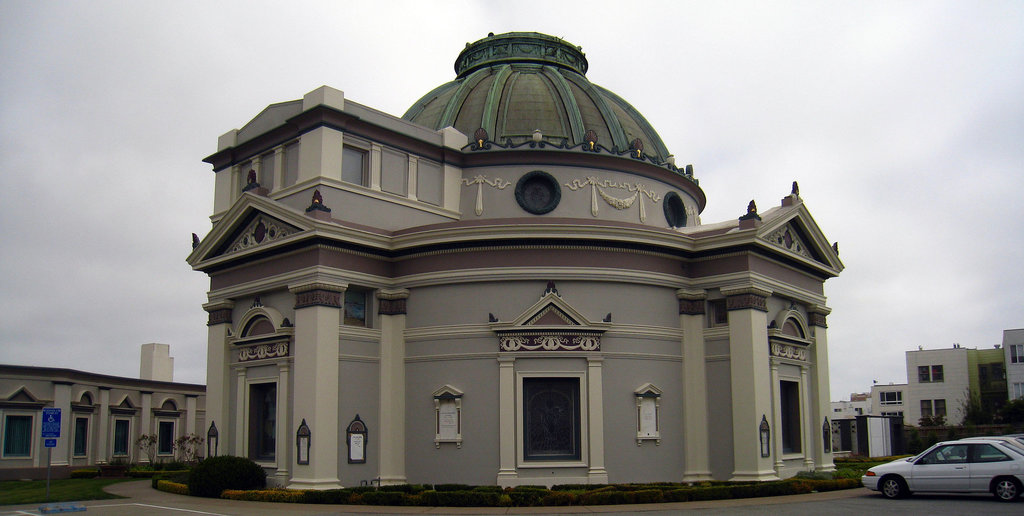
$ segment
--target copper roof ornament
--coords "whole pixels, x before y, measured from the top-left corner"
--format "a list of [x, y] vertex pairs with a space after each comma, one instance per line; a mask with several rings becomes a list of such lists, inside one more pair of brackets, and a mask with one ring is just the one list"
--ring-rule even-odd
[[257, 177], [255, 169], [250, 169], [247, 174], [247, 183], [242, 192], [246, 192], [260, 187], [260, 185], [257, 181]]
[[757, 212], [756, 204], [754, 200], [751, 200], [748, 205], [746, 214], [739, 218], [740, 221], [748, 220], [752, 219], [760, 221], [762, 219]]
[[305, 210], [307, 213], [315, 210], [329, 213], [332, 210], [323, 204], [323, 199], [321, 194], [317, 188], [312, 195], [311, 205]]
[[792, 187], [791, 194], [795, 196], [799, 197], [799, 187], [797, 181], [793, 181], [792, 183]]
[[488, 133], [484, 128], [480, 127], [474, 133], [474, 138], [476, 141], [478, 148], [482, 148], [485, 142], [488, 138]]
[[639, 159], [643, 157], [643, 150], [644, 148], [642, 140], [640, 138], [636, 138], [631, 142], [630, 147], [631, 155], [636, 158]]
[[585, 134], [584, 139], [587, 146], [585, 149], [591, 151], [596, 151], [595, 146], [598, 140], [598, 134], [593, 130], [588, 130]]

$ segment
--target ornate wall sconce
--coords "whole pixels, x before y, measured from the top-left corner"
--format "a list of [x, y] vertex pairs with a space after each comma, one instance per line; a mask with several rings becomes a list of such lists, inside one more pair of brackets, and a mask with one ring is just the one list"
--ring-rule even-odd
[[218, 450], [218, 445], [219, 433], [213, 421], [208, 429], [207, 438], [207, 457], [213, 457], [217, 456]]
[[831, 453], [832, 444], [831, 441], [832, 436], [831, 431], [831, 426], [826, 416], [823, 423], [822, 430], [824, 453]]
[[766, 458], [771, 455], [770, 436], [770, 427], [764, 414], [759, 427], [760, 449], [762, 458]]
[[309, 455], [311, 440], [311, 432], [304, 418], [303, 418], [299, 427], [296, 433], [297, 459], [297, 464], [304, 465], [309, 465]]

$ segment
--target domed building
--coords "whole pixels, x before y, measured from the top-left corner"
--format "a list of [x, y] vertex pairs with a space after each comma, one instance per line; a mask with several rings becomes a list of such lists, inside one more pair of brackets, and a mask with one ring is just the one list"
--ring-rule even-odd
[[825, 283], [844, 267], [801, 199], [796, 186], [773, 208], [737, 207], [737, 218], [708, 225], [699, 220], [707, 200], [690, 166], [680, 167], [646, 119], [623, 98], [589, 81], [587, 60], [579, 46], [538, 33], [507, 33], [469, 43], [455, 61], [456, 78], [421, 97], [399, 118], [353, 102], [338, 90], [323, 86], [296, 100], [270, 105], [242, 127], [220, 136], [217, 152], [206, 159], [216, 174], [212, 230], [202, 239], [195, 237], [190, 266], [209, 275], [207, 453], [249, 456], [264, 466], [276, 484], [296, 488], [331, 488], [364, 484], [451, 483], [499, 485], [774, 479], [805, 470], [832, 470]]

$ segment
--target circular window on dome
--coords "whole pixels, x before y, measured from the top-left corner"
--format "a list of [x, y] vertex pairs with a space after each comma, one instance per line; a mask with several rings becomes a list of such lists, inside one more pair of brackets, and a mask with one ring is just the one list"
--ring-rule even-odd
[[669, 227], [673, 228], [686, 227], [686, 216], [685, 207], [679, 195], [674, 192], [669, 192], [664, 198], [663, 208], [665, 217]]
[[530, 172], [521, 177], [517, 183], [515, 191], [516, 200], [523, 209], [530, 213], [538, 215], [550, 212], [556, 208], [560, 201], [560, 186], [553, 176], [540, 170]]

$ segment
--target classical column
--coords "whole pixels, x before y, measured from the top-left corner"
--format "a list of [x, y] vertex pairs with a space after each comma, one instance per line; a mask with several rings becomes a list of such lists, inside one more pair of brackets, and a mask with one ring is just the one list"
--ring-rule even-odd
[[[230, 362], [228, 338], [232, 322], [232, 309], [235, 303], [230, 300], [219, 300], [202, 305], [208, 313], [207, 377], [204, 427], [200, 431], [204, 438], [211, 424], [215, 424], [219, 432], [219, 446], [220, 454], [230, 454], [229, 450], [233, 450], [231, 428], [231, 401], [229, 397], [231, 390]], [[239, 426], [244, 424], [244, 420], [236, 422]]]
[[292, 465], [292, 439], [295, 432], [292, 428], [288, 414], [290, 395], [290, 372], [291, 364], [287, 362], [278, 363], [278, 382], [277, 386], [278, 402], [276, 408], [277, 434], [275, 446], [275, 456], [277, 467], [275, 474], [279, 485], [286, 485], [290, 477], [290, 469]]
[[683, 332], [682, 346], [683, 364], [683, 402], [684, 482], [695, 482], [712, 480], [710, 469], [708, 449], [709, 447], [705, 341], [703, 335], [705, 315], [706, 294], [703, 290], [689, 291], [680, 289], [676, 292], [679, 303], [680, 325]]
[[781, 473], [784, 467], [783, 454], [783, 442], [781, 434], [782, 423], [781, 404], [781, 387], [777, 361], [771, 360], [771, 399], [780, 401], [773, 403], [772, 421], [771, 426], [775, 430], [771, 437], [771, 444], [774, 456], [774, 468], [777, 474]]
[[61, 410], [60, 437], [57, 441], [57, 445], [52, 451], [51, 460], [51, 464], [55, 466], [68, 466], [71, 462], [71, 453], [72, 447], [68, 445], [73, 439], [71, 432], [73, 416], [71, 412], [71, 392], [72, 382], [53, 381], [54, 391], [54, 396], [53, 407]]
[[[825, 453], [824, 435], [820, 427], [831, 413], [828, 360], [828, 346], [826, 316], [830, 313], [832, 309], [819, 305], [809, 307], [809, 314], [813, 335], [813, 342], [808, 358], [811, 362], [810, 377], [811, 386], [815, 395], [810, 401], [811, 411], [808, 415], [815, 425], [816, 431], [812, 432], [813, 438], [816, 448], [814, 455], [816, 459], [815, 469], [825, 471], [834, 471], [833, 453]], [[832, 449], [830, 444], [828, 450]]]
[[603, 427], [604, 422], [603, 411], [603, 377], [602, 372], [603, 358], [599, 356], [588, 356], [587, 386], [588, 396], [588, 420], [589, 462], [588, 479], [590, 484], [608, 484], [608, 474], [605, 468], [604, 440]]
[[[141, 397], [140, 422], [138, 436], [140, 437], [144, 434], [155, 434], [152, 423], [152, 397], [153, 391], [140, 391]], [[149, 463], [151, 458], [140, 450], [139, 457], [139, 463]]]
[[[772, 413], [769, 355], [769, 347], [767, 333], [767, 298], [772, 292], [759, 288], [751, 286], [721, 290], [727, 299], [730, 352], [730, 362], [734, 459], [734, 470], [730, 480], [736, 481], [777, 479], [771, 457], [762, 457], [758, 425], [763, 418]], [[771, 430], [773, 437], [780, 431], [776, 424]]]
[[[341, 487], [338, 468], [340, 443], [344, 436], [344, 430], [339, 423], [339, 330], [345, 285], [317, 282], [310, 282], [288, 287], [295, 296], [294, 366], [296, 371], [292, 398], [282, 402], [293, 404], [291, 428], [298, 428], [304, 418], [310, 430], [309, 464], [295, 464], [289, 489], [332, 489]], [[292, 448], [295, 444], [294, 434], [282, 435]]]
[[107, 444], [112, 439], [108, 433], [109, 423], [110, 387], [99, 386], [99, 406], [97, 430], [97, 447], [95, 456], [97, 464], [103, 464], [107, 462], [108, 455], [107, 450]]
[[197, 433], [197, 395], [187, 394], [185, 396], [185, 402], [186, 419], [184, 433], [185, 435]]
[[381, 332], [380, 355], [380, 443], [378, 447], [380, 455], [379, 485], [398, 485], [407, 483], [405, 472], [405, 343], [404, 336], [406, 321], [406, 302], [410, 291], [402, 290], [382, 290], [377, 293]]
[[809, 400], [809, 378], [807, 366], [800, 366], [801, 375], [800, 388], [800, 409], [801, 419], [800, 426], [802, 449], [804, 457], [803, 466], [805, 470], [813, 470], [814, 466], [816, 453], [815, 450], [817, 442], [821, 441], [820, 434], [815, 440], [814, 423], [815, 419], [814, 414], [810, 409], [811, 404]]
[[516, 447], [515, 402], [515, 387], [514, 368], [515, 358], [510, 356], [498, 356], [499, 374], [499, 469], [496, 483], [501, 486], [511, 485], [508, 481], [517, 478], [515, 451]]
[[248, 428], [245, 413], [247, 389], [246, 388], [246, 368], [241, 367], [236, 370], [236, 393], [235, 398], [232, 404], [234, 407], [234, 437], [230, 447], [233, 449], [233, 455], [241, 457], [249, 457], [248, 451], [245, 446], [246, 442], [246, 433]]

